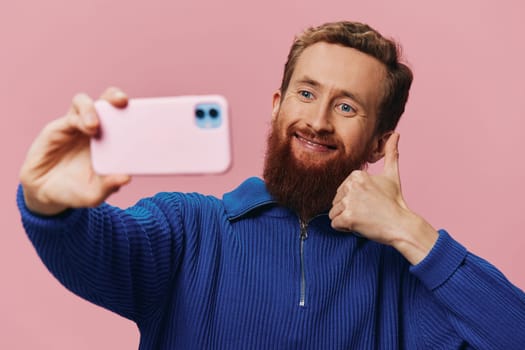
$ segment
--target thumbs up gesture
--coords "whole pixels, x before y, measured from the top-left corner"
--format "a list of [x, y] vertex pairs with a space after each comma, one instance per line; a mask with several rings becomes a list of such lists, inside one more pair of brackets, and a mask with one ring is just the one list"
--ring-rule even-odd
[[371, 175], [362, 170], [353, 171], [340, 186], [333, 201], [333, 206], [329, 213], [333, 228], [340, 231], [357, 232], [364, 237], [382, 244], [391, 245], [403, 254], [412, 264], [416, 264], [427, 255], [437, 239], [438, 233], [422, 218], [409, 209], [402, 195], [399, 170], [398, 133], [392, 133], [385, 145], [385, 156], [384, 167], [380, 175]]

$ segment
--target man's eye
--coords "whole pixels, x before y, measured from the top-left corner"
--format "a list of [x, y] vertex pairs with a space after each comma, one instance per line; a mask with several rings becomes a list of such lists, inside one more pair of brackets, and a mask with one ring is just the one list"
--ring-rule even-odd
[[344, 103], [342, 103], [338, 105], [338, 109], [342, 112], [346, 114], [355, 114], [356, 111], [355, 110], [351, 105]]
[[311, 99], [313, 98], [313, 94], [311, 92], [304, 90], [302, 90], [299, 92], [301, 96], [307, 99]]

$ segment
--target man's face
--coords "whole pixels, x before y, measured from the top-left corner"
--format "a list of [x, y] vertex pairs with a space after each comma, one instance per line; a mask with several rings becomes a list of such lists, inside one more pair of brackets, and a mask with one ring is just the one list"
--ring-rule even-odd
[[283, 138], [287, 137], [286, 132], [292, 127], [295, 131], [290, 140], [293, 153], [296, 158], [312, 164], [320, 164], [336, 157], [351, 157], [364, 152], [374, 133], [379, 103], [382, 96], [382, 86], [385, 75], [385, 66], [374, 58], [355, 49], [327, 43], [319, 42], [305, 49], [298, 59], [287, 90], [283, 97], [278, 91], [274, 96], [274, 106], [272, 115]]
[[[279, 91], [274, 94], [272, 118], [272, 132], [269, 138], [264, 176], [271, 194], [284, 204], [307, 216], [329, 208], [337, 187], [353, 170], [360, 168], [368, 161], [373, 162], [382, 157], [382, 142], [384, 137], [374, 135], [379, 103], [382, 96], [382, 86], [386, 70], [383, 64], [374, 58], [354, 49], [338, 45], [321, 42], [306, 48], [298, 59], [287, 90], [283, 96]], [[296, 197], [290, 204], [288, 197]], [[308, 180], [311, 176], [316, 178]]]

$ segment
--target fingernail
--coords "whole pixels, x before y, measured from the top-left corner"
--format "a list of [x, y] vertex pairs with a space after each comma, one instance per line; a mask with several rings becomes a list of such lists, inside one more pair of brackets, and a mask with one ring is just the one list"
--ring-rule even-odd
[[88, 113], [84, 115], [84, 120], [86, 125], [90, 126], [95, 124], [96, 123], [96, 119], [94, 115], [92, 113]]
[[114, 95], [114, 97], [118, 99], [122, 99], [127, 98], [126, 94], [121, 91], [116, 91]]

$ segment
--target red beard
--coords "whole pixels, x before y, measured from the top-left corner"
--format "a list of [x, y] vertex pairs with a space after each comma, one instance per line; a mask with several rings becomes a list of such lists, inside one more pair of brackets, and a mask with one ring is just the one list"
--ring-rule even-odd
[[[337, 190], [340, 185], [352, 171], [363, 168], [366, 163], [368, 146], [365, 151], [355, 157], [345, 157], [341, 154], [337, 157], [321, 163], [317, 162], [310, 162], [298, 160], [291, 151], [291, 141], [297, 129], [289, 128], [283, 141], [280, 137], [277, 122], [273, 122], [271, 132], [268, 138], [263, 177], [269, 192], [279, 204], [295, 211], [301, 219], [307, 220], [318, 214], [329, 211]], [[331, 134], [324, 134], [316, 133], [310, 129], [300, 129], [301, 133], [320, 141], [337, 145], [337, 149], [341, 151], [343, 147], [340, 141], [335, 139]]]

